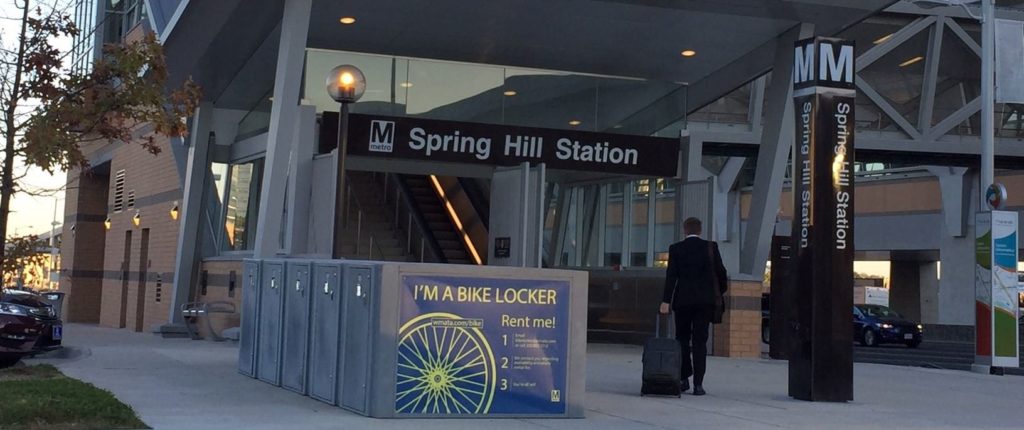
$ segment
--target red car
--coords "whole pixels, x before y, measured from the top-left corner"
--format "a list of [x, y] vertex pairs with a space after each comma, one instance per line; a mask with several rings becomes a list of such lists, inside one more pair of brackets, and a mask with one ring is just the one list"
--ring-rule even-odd
[[62, 322], [56, 315], [52, 306], [43, 301], [40, 296], [32, 292], [17, 290], [3, 290], [0, 299], [0, 368], [11, 366], [19, 361], [22, 357], [56, 349], [61, 347], [63, 328]]

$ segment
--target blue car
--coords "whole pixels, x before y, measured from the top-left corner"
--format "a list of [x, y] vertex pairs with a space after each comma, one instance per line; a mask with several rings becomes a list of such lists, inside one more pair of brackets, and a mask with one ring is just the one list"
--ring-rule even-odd
[[855, 305], [853, 309], [854, 320], [853, 325], [854, 337], [861, 345], [873, 347], [883, 343], [902, 343], [911, 348], [917, 348], [922, 341], [923, 325], [906, 319], [888, 307], [879, 305]]

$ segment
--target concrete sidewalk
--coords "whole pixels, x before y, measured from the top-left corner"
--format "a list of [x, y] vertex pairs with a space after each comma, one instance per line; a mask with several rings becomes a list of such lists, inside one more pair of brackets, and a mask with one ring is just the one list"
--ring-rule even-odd
[[632, 346], [592, 345], [588, 349], [587, 388], [587, 418], [582, 420], [465, 420], [381, 420], [365, 418], [238, 374], [236, 370], [237, 347], [233, 344], [173, 339], [70, 323], [65, 329], [65, 344], [81, 354], [63, 359], [35, 359], [29, 363], [52, 362], [67, 374], [109, 390], [134, 408], [143, 421], [157, 429], [431, 429], [486, 428], [490, 430], [533, 428], [584, 429], [753, 429], [770, 428], [843, 429], [894, 428], [901, 429], [1022, 428], [1024, 424], [1024, 379], [974, 374], [967, 372], [862, 364], [856, 364], [855, 402], [844, 404], [812, 403], [792, 400], [786, 396], [787, 376], [786, 362], [710, 358], [705, 397], [645, 398], [639, 397], [640, 349]]

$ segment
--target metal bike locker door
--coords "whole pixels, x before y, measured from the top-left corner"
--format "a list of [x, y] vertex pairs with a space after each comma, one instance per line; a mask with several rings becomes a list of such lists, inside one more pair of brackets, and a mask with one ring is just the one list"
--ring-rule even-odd
[[242, 306], [239, 351], [238, 369], [241, 374], [252, 377], [256, 376], [255, 372], [257, 341], [259, 305], [259, 287], [260, 261], [246, 259], [243, 264], [243, 275]]
[[341, 397], [340, 406], [364, 415], [368, 412], [370, 365], [374, 355], [371, 336], [375, 318], [372, 311], [376, 293], [377, 265], [347, 263], [344, 267], [343, 294], [345, 298], [343, 309], [344, 326], [342, 342], [342, 383], [340, 387]]
[[287, 276], [284, 288], [284, 305], [281, 377], [281, 384], [283, 388], [305, 395], [307, 387], [307, 368], [310, 306], [311, 302], [310, 285], [310, 265], [308, 261], [295, 262], [289, 261], [286, 267]]
[[339, 351], [342, 295], [339, 289], [341, 277], [340, 264], [336, 263], [313, 263], [313, 272], [312, 307], [310, 325], [309, 366], [309, 383], [308, 392], [310, 397], [333, 405], [337, 404], [339, 361]]
[[283, 305], [283, 291], [285, 262], [280, 260], [265, 260], [262, 265], [261, 276], [260, 308], [258, 324], [257, 361], [256, 360], [257, 376], [260, 380], [276, 385], [280, 385], [281, 335], [281, 329]]

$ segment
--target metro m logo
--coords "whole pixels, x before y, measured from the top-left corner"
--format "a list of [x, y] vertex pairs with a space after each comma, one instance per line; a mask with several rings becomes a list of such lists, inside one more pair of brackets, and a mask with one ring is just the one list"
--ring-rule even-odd
[[[824, 42], [819, 43], [820, 56], [819, 61], [819, 73], [818, 77], [819, 81], [848, 83], [852, 85], [854, 81], [854, 46], [846, 44], [841, 45]], [[837, 60], [835, 53], [837, 47], [839, 51], [839, 55]]]
[[795, 61], [793, 70], [794, 76], [794, 84], [800, 84], [806, 82], [815, 80], [814, 71], [814, 61], [815, 43], [812, 42], [795, 48]]
[[393, 152], [395, 132], [395, 123], [391, 121], [372, 120], [370, 128], [370, 133], [369, 150], [372, 152], [385, 152], [389, 153]]
[[840, 88], [854, 88], [855, 70], [854, 64], [855, 56], [854, 46], [852, 42], [839, 39], [825, 38], [813, 38], [797, 42], [794, 51], [793, 82], [796, 87], [821, 86]]

